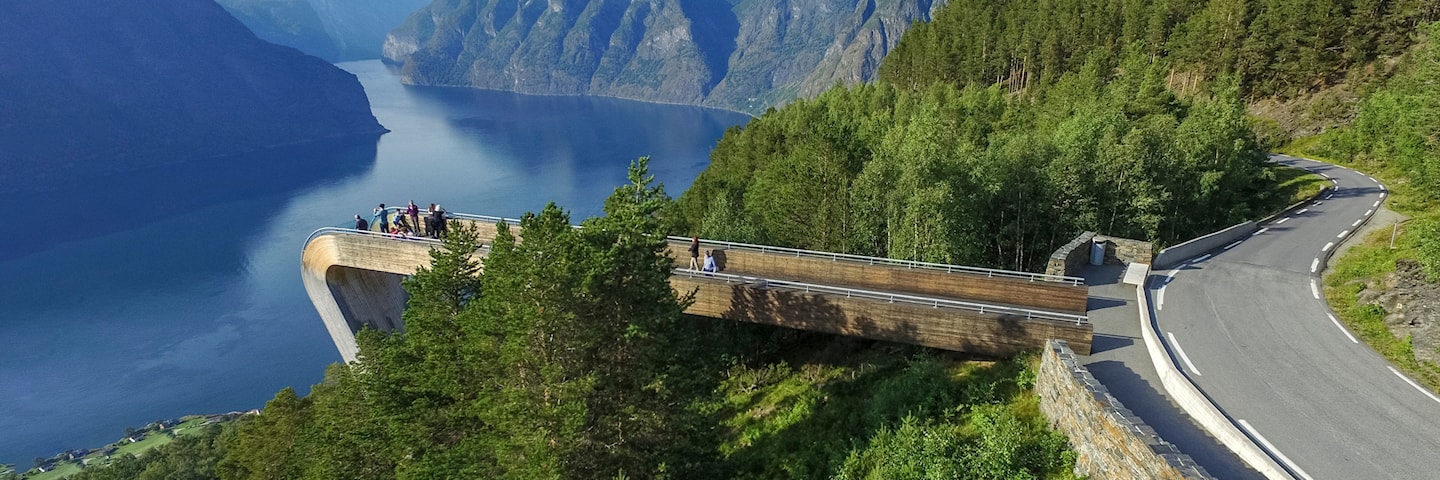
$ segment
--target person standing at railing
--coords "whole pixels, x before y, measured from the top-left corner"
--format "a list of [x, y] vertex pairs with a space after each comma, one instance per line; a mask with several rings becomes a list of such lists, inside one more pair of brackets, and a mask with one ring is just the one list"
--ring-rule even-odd
[[368, 231], [369, 229], [369, 223], [358, 214], [354, 215], [355, 223], [355, 230]]
[[697, 236], [692, 236], [692, 242], [689, 248], [690, 260], [689, 267], [692, 271], [699, 268], [698, 260], [700, 249], [700, 243]]
[[705, 253], [705, 257], [703, 266], [702, 271], [709, 272], [717, 272], [717, 267], [715, 259], [711, 251], [707, 250]]
[[386, 233], [390, 231], [390, 226], [388, 218], [388, 212], [384, 203], [380, 203], [378, 207], [374, 211], [375, 215], [377, 218], [375, 222], [382, 233]]
[[417, 235], [421, 235], [424, 233], [421, 229], [421, 224], [419, 220], [419, 209], [412, 199], [410, 200], [405, 212], [406, 215], [410, 217], [410, 222], [413, 226], [414, 230]]
[[435, 203], [431, 203], [428, 208], [425, 220], [426, 235], [433, 238], [438, 238], [438, 232], [439, 228], [436, 224], [436, 218], [437, 206]]

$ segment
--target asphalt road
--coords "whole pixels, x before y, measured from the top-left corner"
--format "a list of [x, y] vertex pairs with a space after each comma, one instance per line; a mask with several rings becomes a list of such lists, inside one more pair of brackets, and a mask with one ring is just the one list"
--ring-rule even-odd
[[1334, 318], [1325, 302], [1318, 272], [1324, 269], [1325, 253], [1363, 225], [1355, 223], [1372, 215], [1387, 192], [1374, 180], [1356, 171], [1328, 164], [1277, 155], [1273, 160], [1332, 177], [1336, 188], [1332, 196], [1301, 207], [1265, 225], [1256, 234], [1183, 265], [1152, 273], [1149, 286], [1161, 335], [1180, 358], [1182, 368], [1235, 422], [1301, 478], [1326, 479], [1440, 478], [1440, 399], [1414, 385], [1368, 346], [1357, 342]]

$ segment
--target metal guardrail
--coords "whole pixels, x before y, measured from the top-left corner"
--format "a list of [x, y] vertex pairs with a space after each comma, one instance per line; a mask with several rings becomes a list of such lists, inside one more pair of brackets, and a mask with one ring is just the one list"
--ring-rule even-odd
[[[326, 235], [333, 234], [376, 237], [387, 240], [411, 242], [436, 247], [443, 245], [443, 240], [421, 236], [401, 236], [387, 233], [343, 227], [323, 227], [311, 233], [305, 241], [305, 246], [317, 238]], [[481, 245], [476, 251], [487, 252], [491, 249], [489, 245]]]
[[[846, 296], [934, 307], [958, 308], [979, 313], [1011, 314], [1031, 319], [1062, 321], [1079, 324], [1090, 324], [1090, 317], [1026, 308], [1011, 307], [942, 298], [928, 297], [829, 285], [802, 283], [793, 281], [693, 270], [689, 268], [675, 268], [674, 273], [693, 278], [717, 278], [738, 283], [763, 285], [815, 293], [841, 294]], [[1061, 281], [1072, 284], [1084, 285], [1083, 278], [973, 267], [966, 267], [889, 258], [867, 257], [860, 255], [837, 254], [776, 246], [743, 244], [739, 242], [705, 241], [707, 245], [722, 245], [730, 248], [764, 252], [774, 252], [801, 257], [867, 262], [874, 265], [898, 265], [902, 267], [971, 274], [983, 274], [987, 277], [1022, 278], [1032, 281]], [[442, 245], [441, 240], [425, 236], [403, 236], [336, 226], [326, 226], [311, 233], [305, 240], [306, 246], [318, 236], [331, 234], [350, 235], [372, 235], [392, 241], [416, 242], [427, 245]], [[506, 223], [520, 226], [518, 219], [495, 216], [445, 212], [446, 218], [475, 222]], [[670, 241], [691, 242], [683, 236], [667, 236]], [[405, 208], [386, 208], [402, 213]], [[481, 246], [481, 251], [488, 251], [488, 246]]]
[[[781, 254], [790, 255], [800, 258], [815, 258], [909, 268], [968, 274], [989, 277], [1011, 278], [1031, 281], [1039, 281], [1065, 283], [1071, 285], [1084, 285], [1084, 279], [1078, 277], [975, 267], [847, 254], [734, 242], [701, 239], [704, 244], [722, 246], [728, 249], [747, 250], [770, 254]], [[451, 212], [446, 211], [445, 215], [449, 218], [491, 223], [503, 222], [512, 226], [518, 226], [521, 220], [512, 218]], [[670, 236], [667, 240], [688, 243], [691, 239], [686, 237]], [[387, 211], [403, 211], [406, 207], [387, 207]], [[429, 215], [429, 210], [422, 210], [422, 215]]]
[[844, 295], [848, 298], [861, 298], [887, 301], [891, 303], [905, 303], [928, 306], [935, 308], [954, 308], [982, 313], [1004, 314], [1022, 316], [1027, 319], [1038, 319], [1069, 322], [1081, 325], [1090, 323], [1088, 316], [1028, 309], [947, 299], [824, 285], [713, 272], [707, 272], [685, 268], [675, 268], [672, 273], [689, 278], [726, 280], [724, 281], [757, 285], [767, 287], [778, 287], [810, 293], [823, 293]]
[[[954, 265], [836, 253], [780, 247], [701, 239], [702, 244], [722, 246], [731, 249], [749, 250], [764, 253], [778, 253], [800, 257], [828, 259], [835, 261], [841, 260], [871, 264], [941, 271], [948, 273], [962, 273], [990, 277], [1013, 278], [1034, 281], [1060, 282], [1075, 285], [1084, 285], [1084, 279], [1077, 277]], [[672, 241], [691, 242], [691, 238], [672, 236], [667, 238]]]

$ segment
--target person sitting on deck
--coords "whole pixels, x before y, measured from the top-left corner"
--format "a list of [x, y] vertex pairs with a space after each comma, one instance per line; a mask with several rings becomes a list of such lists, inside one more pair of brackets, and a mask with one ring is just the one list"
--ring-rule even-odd
[[358, 214], [354, 216], [355, 220], [355, 230], [368, 231], [369, 229], [369, 223]]

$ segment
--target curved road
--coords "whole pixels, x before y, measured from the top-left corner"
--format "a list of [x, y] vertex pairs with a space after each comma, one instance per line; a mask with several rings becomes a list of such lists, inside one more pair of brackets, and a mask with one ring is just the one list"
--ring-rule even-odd
[[1334, 194], [1293, 210], [1265, 225], [1255, 235], [1177, 267], [1152, 273], [1150, 287], [1161, 335], [1180, 359], [1183, 370], [1237, 423], [1300, 478], [1327, 479], [1440, 479], [1440, 398], [1416, 386], [1365, 344], [1359, 342], [1335, 320], [1324, 300], [1318, 272], [1323, 271], [1327, 252], [1361, 227], [1387, 194], [1378, 182], [1358, 172], [1329, 164], [1276, 155], [1275, 162], [1302, 168], [1333, 178]]

